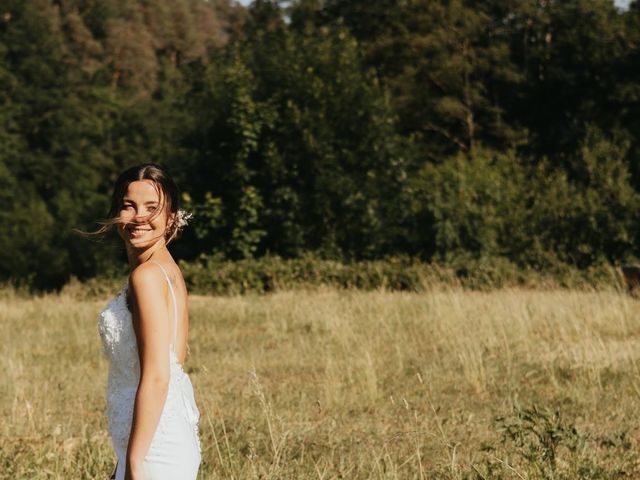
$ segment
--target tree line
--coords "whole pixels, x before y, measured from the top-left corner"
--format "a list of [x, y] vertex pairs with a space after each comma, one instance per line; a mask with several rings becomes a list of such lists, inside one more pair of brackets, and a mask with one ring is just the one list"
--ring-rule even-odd
[[585, 268], [599, 262], [622, 262], [638, 257], [640, 234], [640, 3], [636, 0], [622, 11], [610, 0], [300, 0], [285, 2], [257, 0], [246, 8], [230, 0], [5, 0], [0, 7], [0, 193], [4, 207], [0, 212], [0, 278], [48, 288], [62, 285], [72, 275], [82, 279], [119, 270], [123, 254], [115, 237], [96, 244], [73, 233], [73, 228], [92, 229], [106, 213], [115, 175], [132, 164], [152, 161], [166, 166], [181, 188], [185, 208], [195, 213], [194, 221], [172, 248], [178, 258], [237, 260], [273, 255], [295, 259], [310, 253], [331, 261], [372, 260], [402, 255], [443, 263], [494, 257], [539, 270], [563, 263]]

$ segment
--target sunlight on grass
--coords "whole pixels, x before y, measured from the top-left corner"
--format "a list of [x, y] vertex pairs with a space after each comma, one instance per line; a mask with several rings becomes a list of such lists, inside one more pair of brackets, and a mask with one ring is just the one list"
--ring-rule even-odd
[[[440, 289], [425, 293], [371, 292], [321, 289], [310, 291], [287, 291], [265, 296], [191, 297], [190, 354], [187, 364], [202, 415], [200, 429], [204, 449], [201, 479], [290, 478], [468, 479], [475, 478], [633, 478], [640, 475], [636, 413], [639, 405], [640, 303], [617, 292], [500, 290], [485, 292]], [[97, 329], [98, 312], [107, 302], [52, 295], [26, 299], [6, 292], [0, 295], [1, 366], [5, 379], [0, 385], [0, 478], [107, 478], [115, 464], [106, 427], [105, 409], [106, 361], [102, 356]]]

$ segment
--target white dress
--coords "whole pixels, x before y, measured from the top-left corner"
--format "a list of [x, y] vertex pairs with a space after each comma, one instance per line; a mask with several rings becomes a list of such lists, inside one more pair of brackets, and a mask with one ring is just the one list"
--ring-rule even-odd
[[[166, 271], [159, 263], [151, 261], [160, 267], [168, 283], [173, 303], [174, 340], [169, 347], [168, 358], [170, 365], [170, 382], [166, 399], [160, 419], [147, 454], [144, 459], [145, 480], [187, 480], [196, 479], [201, 459], [201, 449], [198, 431], [199, 411], [196, 405], [191, 381], [178, 361], [174, 346], [177, 329], [177, 307], [175, 293]], [[101, 313], [98, 324], [104, 352], [110, 362], [107, 391], [107, 412], [110, 436], [118, 461], [115, 480], [123, 480], [128, 442], [130, 433], [135, 399], [140, 377], [140, 366], [136, 338], [132, 323], [132, 316], [126, 301], [127, 283]]]

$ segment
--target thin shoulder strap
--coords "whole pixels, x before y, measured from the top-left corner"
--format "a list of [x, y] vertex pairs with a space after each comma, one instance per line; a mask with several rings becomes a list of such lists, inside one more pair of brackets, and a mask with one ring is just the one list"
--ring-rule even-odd
[[164, 274], [168, 284], [172, 299], [173, 303], [173, 309], [174, 313], [173, 318], [174, 331], [173, 336], [173, 341], [171, 345], [175, 353], [175, 344], [177, 333], [177, 314], [178, 316], [176, 297], [171, 282], [167, 273], [164, 267], [159, 263], [150, 259], [149, 261], [156, 264], [160, 267]]

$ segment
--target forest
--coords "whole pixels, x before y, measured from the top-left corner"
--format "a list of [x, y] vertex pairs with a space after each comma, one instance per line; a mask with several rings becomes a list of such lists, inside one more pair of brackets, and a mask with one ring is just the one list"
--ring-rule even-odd
[[0, 246], [0, 281], [56, 289], [74, 277], [82, 280], [118, 270], [125, 257], [115, 236], [95, 243], [74, 230], [94, 231], [107, 213], [113, 181], [127, 166], [154, 161], [169, 169], [181, 189], [183, 205], [195, 218], [171, 249], [184, 262], [237, 261], [276, 256], [283, 259], [314, 258], [340, 262], [373, 261], [401, 257], [445, 265], [482, 259], [501, 259], [519, 267], [542, 271], [565, 264], [583, 270], [596, 264], [634, 262], [640, 255], [640, 1], [634, 0], [624, 10], [609, 0], [344, 0], [253, 1], [249, 7], [227, 0], [3, 0], [0, 6]]

